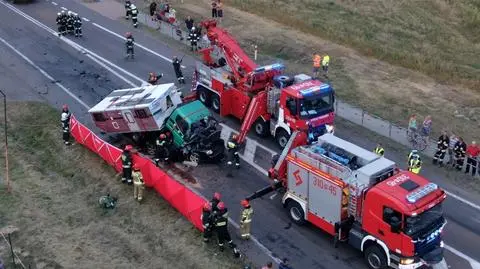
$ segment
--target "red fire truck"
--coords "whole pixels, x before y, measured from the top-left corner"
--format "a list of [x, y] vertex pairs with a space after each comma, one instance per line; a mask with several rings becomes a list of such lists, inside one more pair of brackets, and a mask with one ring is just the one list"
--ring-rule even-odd
[[231, 115], [243, 121], [238, 138], [238, 142], [242, 143], [253, 124], [256, 135], [262, 136], [272, 135], [281, 148], [285, 147], [293, 131], [310, 128], [312, 133], [323, 134], [326, 129], [330, 129], [334, 119], [334, 91], [330, 85], [314, 79], [307, 75], [301, 74], [292, 77], [283, 75], [285, 67], [280, 63], [259, 67], [249, 58], [230, 34], [217, 26], [215, 20], [203, 22], [210, 44], [207, 48], [201, 50], [203, 57], [203, 63], [197, 63], [195, 89], [199, 100], [223, 116]]
[[307, 145], [305, 132], [294, 132], [282, 154], [274, 160], [274, 166], [269, 170], [269, 175], [276, 183], [246, 198], [250, 200], [257, 198], [281, 186], [286, 190], [281, 201], [292, 219], [297, 224], [309, 222], [335, 237], [335, 242], [345, 242], [362, 251], [369, 267], [373, 269], [388, 268], [414, 269], [443, 263], [443, 245], [441, 234], [446, 222], [442, 209], [442, 204], [446, 197], [446, 193], [435, 184], [416, 174], [406, 171], [399, 170], [394, 162], [339, 138], [330, 133], [319, 137], [317, 142]]

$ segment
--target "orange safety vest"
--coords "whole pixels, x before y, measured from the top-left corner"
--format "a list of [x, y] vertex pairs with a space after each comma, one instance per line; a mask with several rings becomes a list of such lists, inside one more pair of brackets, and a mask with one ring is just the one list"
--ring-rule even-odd
[[321, 56], [317, 54], [313, 57], [313, 66], [316, 67], [320, 67], [321, 65]]

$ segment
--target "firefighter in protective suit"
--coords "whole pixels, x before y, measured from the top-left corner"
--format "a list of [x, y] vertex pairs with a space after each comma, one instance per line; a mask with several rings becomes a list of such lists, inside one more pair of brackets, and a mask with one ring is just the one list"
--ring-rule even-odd
[[74, 18], [74, 29], [75, 37], [82, 37], [82, 20], [78, 14], [76, 14]]
[[218, 213], [219, 209], [218, 210], [218, 205], [221, 201], [221, 194], [217, 192], [215, 192], [210, 202], [211, 206], [212, 213], [215, 215]]
[[242, 200], [241, 203], [243, 209], [241, 213], [240, 227], [241, 237], [246, 240], [250, 239], [250, 234], [252, 217], [254, 212], [253, 213], [253, 209], [249, 203], [248, 200]]
[[231, 138], [227, 143], [227, 151], [228, 155], [227, 168], [227, 176], [231, 177], [232, 176], [233, 167], [233, 163], [235, 163], [235, 166], [238, 170], [240, 167], [240, 157], [238, 151], [239, 146], [237, 142], [237, 135], [233, 134]]
[[67, 104], [63, 105], [61, 116], [61, 122], [62, 126], [63, 140], [65, 145], [69, 145], [71, 144], [69, 140], [70, 140], [70, 122], [71, 112], [70, 114]]
[[437, 163], [441, 166], [443, 165], [443, 161], [446, 154], [446, 152], [448, 148], [450, 140], [448, 136], [445, 131], [443, 131], [441, 136], [438, 138], [437, 143], [437, 150], [434, 156], [433, 160], [433, 164], [437, 164]]
[[122, 162], [123, 174], [122, 179], [122, 183], [126, 183], [130, 185], [133, 183], [132, 180], [132, 161], [131, 150], [134, 148], [130, 145], [126, 145], [123, 152], [122, 153], [121, 158]]
[[200, 39], [200, 36], [197, 31], [195, 27], [192, 27], [189, 33], [187, 40], [190, 41], [191, 49], [191, 51], [197, 51], [198, 49], [197, 44]]
[[201, 218], [203, 229], [204, 227], [203, 238], [203, 242], [209, 242], [212, 235], [213, 229], [212, 209], [210, 202], [206, 202], [203, 207], [202, 212]]
[[130, 5], [130, 9], [133, 25], [136, 29], [138, 26], [138, 12], [139, 14], [137, 7], [133, 4]]
[[133, 60], [134, 56], [134, 41], [135, 41], [132, 34], [133, 33], [127, 32], [125, 36], [126, 36], [126, 49], [127, 51], [126, 58], [131, 57]]
[[218, 244], [220, 251], [224, 251], [224, 244], [226, 241], [229, 245], [229, 247], [233, 249], [233, 252], [236, 257], [240, 257], [240, 254], [232, 240], [230, 234], [228, 230], [228, 211], [223, 202], [219, 202], [217, 206], [219, 211], [215, 217], [214, 222], [215, 229], [217, 233], [218, 240]]
[[456, 162], [455, 163], [455, 168], [459, 171], [461, 171], [463, 167], [466, 154], [466, 152], [467, 146], [462, 137], [459, 137], [459, 139], [455, 145], [454, 148], [454, 157]]
[[159, 165], [160, 160], [162, 160], [166, 162], [169, 160], [169, 154], [167, 142], [167, 136], [163, 133], [159, 135], [159, 136], [156, 140], [155, 157], [155, 161], [157, 168]]
[[68, 11], [67, 14], [67, 30], [68, 34], [73, 34], [74, 32], [74, 14], [70, 11]]
[[125, 2], [125, 8], [126, 12], [125, 19], [128, 20], [129, 20], [129, 19], [131, 15], [131, 1], [126, 0], [128, 1]]
[[185, 84], [185, 80], [183, 74], [181, 70], [181, 65], [183, 58], [179, 60], [177, 56], [174, 56], [173, 59], [172, 63], [173, 65], [174, 71], [176, 75], [177, 79], [180, 84]]
[[420, 171], [422, 166], [422, 162], [420, 156], [417, 151], [418, 150], [412, 150], [409, 155], [408, 158], [408, 170], [416, 174], [419, 174]]
[[140, 171], [140, 168], [136, 163], [133, 168], [133, 174], [134, 194], [134, 199], [138, 201], [139, 202], [141, 202], [143, 198], [144, 186], [144, 182], [142, 174]]
[[65, 35], [66, 35], [66, 24], [64, 23], [65, 19], [65, 13], [63, 10], [61, 13], [57, 13], [57, 15], [56, 22], [58, 26], [58, 36]]

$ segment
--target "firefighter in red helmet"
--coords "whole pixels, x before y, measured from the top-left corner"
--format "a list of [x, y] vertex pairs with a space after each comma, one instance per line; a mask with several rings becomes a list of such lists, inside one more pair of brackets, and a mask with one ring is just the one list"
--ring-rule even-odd
[[215, 214], [219, 211], [218, 209], [218, 205], [221, 201], [221, 194], [219, 192], [215, 192], [210, 202], [211, 203], [212, 213]]
[[168, 143], [166, 134], [163, 133], [159, 135], [159, 136], [156, 140], [156, 141], [155, 162], [157, 167], [159, 166], [159, 162], [162, 160], [163, 161], [168, 162], [169, 158]]
[[222, 251], [224, 250], [224, 243], [227, 242], [228, 244], [233, 250], [234, 256], [239, 258], [240, 254], [232, 240], [228, 230], [228, 211], [223, 202], [219, 202], [217, 206], [219, 211], [218, 212], [215, 216], [214, 223], [215, 229], [217, 233], [218, 240], [218, 244], [221, 252]]
[[141, 202], [143, 198], [144, 186], [144, 182], [143, 177], [138, 164], [135, 164], [133, 167], [134, 172], [133, 170], [134, 195], [134, 199], [138, 201], [139, 202]]
[[122, 183], [126, 183], [130, 185], [133, 184], [132, 177], [132, 161], [131, 150], [134, 148], [130, 145], [126, 145], [123, 152], [122, 153], [121, 157], [122, 163], [123, 172], [122, 179]]
[[252, 220], [253, 210], [248, 200], [242, 200], [241, 203], [243, 209], [241, 213], [240, 226], [241, 237], [246, 240], [250, 239], [251, 222]]
[[203, 236], [203, 241], [205, 242], [209, 242], [210, 238], [211, 238], [213, 229], [212, 208], [210, 203], [206, 202], [203, 207], [202, 209], [202, 213], [201, 217], [202, 225], [204, 229]]
[[68, 105], [64, 104], [62, 108], [61, 119], [62, 128], [63, 136], [63, 140], [65, 145], [69, 145], [71, 144], [69, 140], [70, 140], [70, 120], [71, 114], [69, 111]]

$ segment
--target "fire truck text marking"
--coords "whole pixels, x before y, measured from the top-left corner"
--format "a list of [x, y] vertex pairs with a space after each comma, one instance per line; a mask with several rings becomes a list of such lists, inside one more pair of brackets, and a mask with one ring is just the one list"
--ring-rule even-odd
[[336, 196], [336, 187], [332, 184], [319, 177], [315, 176], [314, 179], [314, 183], [313, 181], [314, 186], [315, 186], [325, 191], [329, 192], [334, 196]]
[[406, 175], [403, 174], [399, 176], [387, 182], [387, 184], [392, 187], [393, 187], [406, 181], [410, 179], [407, 175]]
[[112, 125], [115, 129], [119, 129], [120, 128], [118, 123], [115, 121], [114, 122], [113, 120]]
[[293, 175], [295, 178], [295, 182], [296, 186], [298, 186], [302, 184], [303, 182], [303, 181], [300, 176], [299, 174], [300, 172], [301, 171], [297, 170], [293, 173]]

